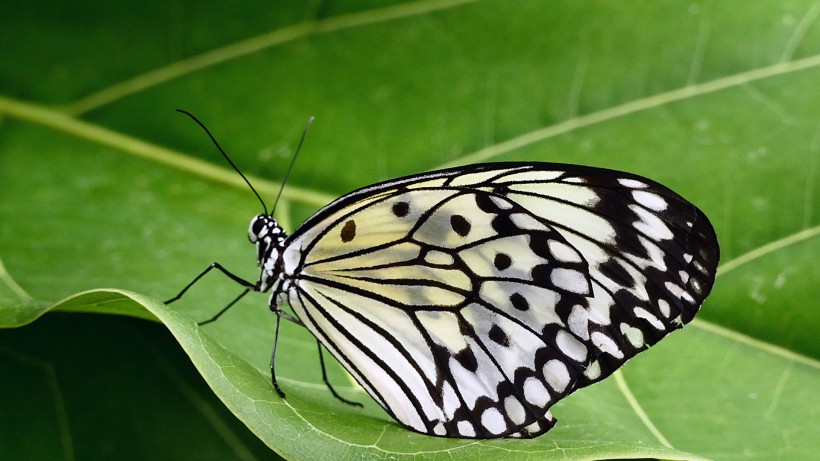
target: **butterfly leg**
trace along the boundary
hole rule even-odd
[[[321,343],[317,341],[320,362],[322,373],[322,377],[324,382],[334,397],[343,402],[347,404],[359,407],[364,407],[361,403],[348,400],[340,396],[331,385],[327,377],[326,369],[325,364],[323,357],[322,347]]]
[[[276,379],[275,368],[275,360],[276,352],[278,341],[279,330],[281,317],[281,311],[275,311],[276,315],[276,321],[275,334],[273,348],[271,356],[270,366],[271,374],[271,378],[272,384],[279,396],[284,399],[286,397],[284,392],[280,388],[278,384]]]
[[[240,277],[232,273],[216,262],[215,262],[210,265],[201,273],[197,276],[174,297],[164,302],[167,305],[172,303],[178,300],[196,283],[209,272],[214,269],[217,269],[237,283],[245,287],[245,290],[237,297],[210,319],[197,323],[201,326],[212,322],[216,320],[250,291],[256,291],[256,285],[243,279]]]
[[[192,286],[213,269],[217,269],[237,283],[243,286],[249,290],[255,290],[256,285],[243,279],[227,270],[223,266],[216,262],[215,262],[210,265],[201,273],[197,276],[174,297],[164,302],[165,305],[170,304],[180,299]]]
[[[276,309],[274,312],[277,314],[294,323],[301,326],[304,326],[304,323],[297,317],[291,314],[286,311],[280,309]]]
[[[202,326],[210,323],[216,320],[230,308],[246,295],[250,290],[250,288],[246,288],[243,292],[211,318],[207,320],[197,323],[198,326]]]

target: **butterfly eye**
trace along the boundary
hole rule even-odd
[[[251,243],[256,243],[259,238],[267,226],[267,222],[268,220],[267,216],[262,215],[258,215],[252,219],[249,228],[249,239]]]

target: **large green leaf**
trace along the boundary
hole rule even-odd
[[[102,387],[124,357],[112,352],[130,344],[126,363],[154,363],[157,369],[184,369],[185,362],[172,356],[173,342],[161,341],[148,352],[136,338],[158,334],[149,322],[99,323],[87,315],[53,315],[23,327],[51,309],[128,315],[164,323],[224,405],[271,449],[292,459],[396,458],[522,459],[526,458],[813,459],[819,449],[816,435],[820,402],[818,281],[820,245],[820,141],[820,4],[812,2],[736,2],[493,2],[450,1],[253,4],[143,2],[134,4],[40,2],[2,6],[0,12],[0,281],[0,326],[21,328],[0,333],[1,404],[0,433],[18,459],[116,457],[123,445],[172,459],[183,452],[199,459],[207,446],[241,459],[264,455],[233,426],[228,416],[171,406],[178,394],[202,403],[208,398],[185,387],[193,378],[171,379],[166,387],[128,380]],[[214,260],[252,281],[256,278],[252,247],[246,243],[245,227],[261,206],[193,123],[172,111],[179,107],[193,112],[206,122],[270,204],[307,117],[317,118],[276,213],[290,229],[329,200],[354,188],[399,175],[479,161],[534,160],[589,164],[635,172],[662,182],[697,204],[711,217],[720,239],[724,262],[715,289],[695,323],[629,363],[611,379],[575,394],[556,406],[557,427],[538,439],[477,441],[441,439],[412,433],[397,426],[333,363],[329,376],[343,394],[366,404],[364,411],[336,402],[321,383],[315,340],[292,324],[283,324],[276,367],[288,399],[283,401],[271,390],[267,367],[275,326],[264,296],[248,297],[216,323],[197,327],[238,294],[238,286],[212,274],[170,308],[161,304]],[[55,395],[81,395],[115,415],[128,405],[134,424],[88,436],[88,417],[81,404],[56,405]],[[161,408],[173,408],[199,421],[197,432]],[[138,431],[153,431],[179,443],[160,443]],[[86,344],[79,352],[63,351],[65,342]],[[118,332],[94,335],[93,326]]]

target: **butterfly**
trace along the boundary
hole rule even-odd
[[[217,264],[213,266],[246,287],[246,291],[271,292],[269,307],[277,315],[276,332],[282,316],[303,325],[325,347],[383,409],[404,427],[429,435],[466,438],[535,437],[549,430],[556,422],[549,408],[572,392],[606,378],[629,359],[693,319],[713,286],[719,255],[718,241],[710,221],[697,207],[662,185],[637,175],[600,168],[553,163],[511,162],[476,164],[408,176],[371,185],[342,196],[314,214],[289,236],[268,211],[253,218],[248,231],[261,272],[257,283],[245,282]],[[284,397],[276,381],[271,361],[273,387]]]

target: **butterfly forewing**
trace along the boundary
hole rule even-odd
[[[715,234],[703,213],[666,188],[641,177],[607,170],[565,165],[516,163],[478,165],[414,176],[371,186],[344,196],[313,216],[287,240],[283,257],[288,299],[299,318],[388,413],[415,431],[443,436],[470,437],[536,436],[555,424],[548,408],[566,395],[610,374],[625,361],[691,319],[712,287],[718,256]]]

